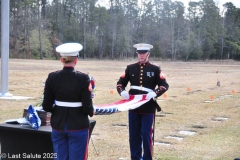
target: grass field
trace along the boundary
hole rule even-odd
[[[154,160],[232,160],[240,155],[240,62],[230,61],[182,62],[151,61],[160,66],[165,74],[170,87],[166,94],[157,100],[163,111],[156,114]],[[15,96],[25,96],[34,98],[27,100],[12,100],[0,99],[0,122],[4,123],[5,120],[13,118],[22,118],[23,110],[31,104],[35,105],[43,92],[43,84],[49,72],[61,69],[62,65],[58,60],[33,60],[9,59],[9,84],[8,88],[9,92]],[[125,159],[129,160],[128,128],[127,111],[110,115],[97,115],[90,118],[97,121],[89,145],[89,160],[112,160]],[[136,59],[127,61],[93,60],[79,60],[76,69],[88,73],[95,78],[96,82],[95,96],[93,100],[95,105],[100,104],[105,104],[121,100],[121,98],[117,93],[115,87],[117,80],[124,72],[126,65],[132,63],[136,62]],[[192,135],[181,134],[180,131],[188,131],[196,134]],[[216,86],[219,79],[221,86]],[[109,91],[114,90],[113,94]]]

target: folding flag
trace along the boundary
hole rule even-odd
[[[122,100],[109,104],[98,105],[94,106],[94,114],[97,115],[103,115],[110,114],[118,112],[126,111],[137,108],[142,105],[149,101],[151,99],[146,99],[146,94],[142,94],[144,95],[130,95],[130,98],[127,100]]]
[[[28,109],[28,117],[27,117],[32,128],[36,129],[37,130],[41,125],[41,120],[38,115],[38,114],[35,109],[31,104]]]

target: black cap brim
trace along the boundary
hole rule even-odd
[[[144,54],[150,50],[137,50],[137,53],[140,54]]]

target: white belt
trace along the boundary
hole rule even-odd
[[[130,86],[131,89],[135,89],[148,92],[153,92],[153,90],[148,88],[137,86],[132,86],[134,85]]]
[[[71,107],[81,107],[82,106],[82,102],[67,102],[55,101],[55,104],[58,106]]]

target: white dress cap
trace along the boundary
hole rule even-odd
[[[81,51],[83,47],[80,43],[65,43],[63,44],[62,44],[57,47],[56,48],[56,52],[60,53],[61,56],[78,56],[80,50]]]
[[[140,44],[136,44],[132,46],[138,50],[145,50],[146,51],[147,50],[148,51],[153,48],[153,46],[149,44],[143,43],[138,43]]]

